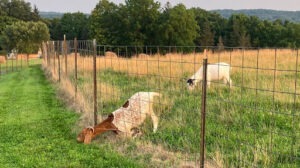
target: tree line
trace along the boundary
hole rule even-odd
[[[7,29],[19,26],[16,22],[24,24],[28,22],[35,24],[40,23],[39,27],[43,27],[43,32],[49,31],[51,40],[62,40],[64,33],[68,39],[74,39],[76,36],[78,40],[96,39],[98,44],[121,45],[142,45],[177,46],[217,46],[221,48],[225,46],[230,47],[290,47],[292,48],[300,46],[300,23],[278,20],[272,21],[262,20],[254,16],[248,16],[241,14],[233,14],[228,19],[215,12],[211,12],[200,8],[187,8],[182,3],[174,6],[170,3],[162,4],[154,0],[125,0],[125,3],[116,4],[107,0],[100,0],[90,14],[85,14],[80,12],[72,13],[65,13],[61,18],[45,19],[41,18],[37,8],[22,0],[0,0],[0,41],[2,48],[7,48],[7,43],[10,39]],[[44,39],[50,38],[45,34]],[[8,47],[9,48],[14,47],[17,45]]]
[[[29,54],[37,51],[42,41],[45,41],[50,39],[49,29],[45,23],[41,18],[38,10],[36,6],[32,7],[31,4],[22,0],[0,0],[0,51],[3,49],[2,54],[12,52],[10,51],[14,49],[21,53],[25,53]]]
[[[57,40],[62,40],[62,34],[66,34],[69,39],[76,37],[80,39],[90,39],[95,38],[99,44],[122,45],[153,45],[176,46],[196,45],[199,46],[208,46],[249,47],[300,47],[300,23],[278,20],[272,21],[262,20],[255,16],[248,16],[241,14],[233,14],[228,19],[215,12],[211,12],[198,8],[187,9],[183,4],[173,6],[169,3],[163,5],[153,0],[125,0],[124,4],[116,4],[107,0],[100,0],[89,16],[82,13],[70,13],[64,14],[62,18],[59,18],[47,20],[50,30],[52,39]]]

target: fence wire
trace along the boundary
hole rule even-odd
[[[300,161],[300,94],[299,51],[295,49],[225,48],[221,50],[216,47],[186,46],[123,46],[94,45],[92,41],[52,41],[43,44],[44,64],[55,80],[60,81],[60,87],[69,97],[77,109],[83,113],[78,126],[78,130],[102,121],[111,113],[121,107],[127,100],[134,101],[131,96],[139,92],[158,92],[163,96],[153,99],[153,110],[159,119],[157,132],[153,133],[153,124],[150,116],[135,130],[139,133],[128,139],[117,138],[113,133],[102,134],[95,139],[96,143],[110,145],[114,149],[138,161],[146,163],[151,167],[200,167],[200,157],[202,91],[200,82],[193,90],[189,89],[188,81],[198,70],[202,66],[204,57],[208,60],[208,65],[207,81],[209,85],[206,89],[205,166],[206,167],[300,167]],[[228,68],[232,84],[224,75]],[[212,68],[215,63],[219,63],[216,68]],[[135,121],[123,121],[129,123]]]
[[[10,56],[0,56],[0,77],[3,75],[13,72],[19,71],[22,70],[22,69],[32,65],[40,64],[40,59],[37,54],[29,55],[16,53]]]

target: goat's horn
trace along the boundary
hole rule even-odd
[[[91,126],[90,126],[86,128],[91,129],[94,134],[94,128]]]

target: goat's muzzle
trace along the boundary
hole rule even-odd
[[[88,128],[84,128],[78,135],[77,138],[77,142],[82,143],[85,141],[87,135],[89,134],[93,134],[94,132],[94,128],[92,127],[86,127]]]

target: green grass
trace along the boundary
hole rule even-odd
[[[295,95],[285,95],[288,99],[281,95],[260,91],[237,87],[231,89],[222,85],[213,84],[214,86],[208,90],[207,101],[206,149],[208,158],[223,162],[223,167],[251,167],[255,166],[260,167],[300,167],[300,139],[299,135],[300,125],[300,114],[299,97],[295,97],[296,102],[290,101]],[[158,130],[155,134],[151,132],[152,126],[149,119],[142,127],[146,136],[142,137],[143,140],[150,141],[155,144],[163,144],[169,151],[188,153],[192,155],[200,152],[200,133],[201,89],[192,92],[188,92],[184,82],[149,75],[143,76],[128,76],[128,74],[107,69],[98,74],[99,81],[105,83],[112,85],[122,91],[121,99],[117,100],[103,102],[99,104],[102,114],[106,114],[111,112],[122,104],[128,98],[137,91],[158,91],[163,93],[166,104],[156,105],[156,110],[160,115],[160,121]],[[236,86],[241,86],[241,74],[237,73],[232,76]],[[243,82],[252,81],[246,75]],[[221,153],[221,158],[216,158],[216,152]],[[267,80],[262,77],[261,80]]]
[[[7,60],[6,63],[1,63],[0,66],[0,71],[1,75],[2,75],[13,72],[19,71],[27,67],[27,61],[25,60]],[[30,59],[28,63],[29,65],[33,65],[40,64],[42,61],[42,59]]]
[[[0,138],[0,167],[81,167],[145,167],[136,163],[132,160],[118,154],[110,148],[99,147],[94,145],[85,145],[76,143],[76,133],[74,130],[76,122],[79,118],[79,115],[70,110],[66,109],[64,105],[56,98],[55,90],[45,78],[42,71],[38,65],[35,65],[17,72],[11,73],[0,77],[0,129],[1,133]]]

